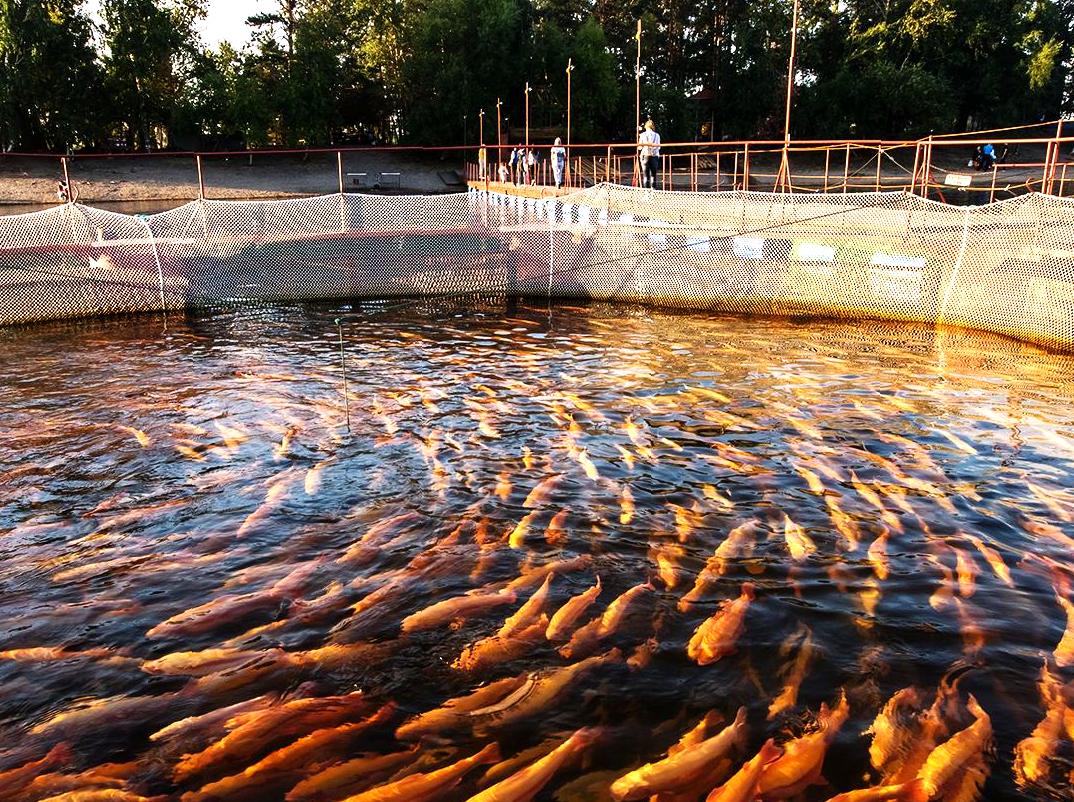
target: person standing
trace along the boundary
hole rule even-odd
[[[648,118],[639,137],[639,162],[643,187],[655,189],[660,153],[660,136],[655,130],[655,126],[652,120]]]
[[[530,185],[535,185],[537,178],[537,157],[535,151],[532,149],[527,149],[526,158],[526,175],[527,179],[526,183]]]
[[[512,182],[517,185],[519,182],[519,177],[521,172],[520,157],[522,151],[521,148],[512,148],[509,159],[509,165],[511,174]]]
[[[562,145],[561,137],[557,137],[551,150],[550,155],[555,186],[558,189],[562,187],[564,176],[566,160],[566,152]]]

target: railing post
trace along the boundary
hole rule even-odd
[[[992,175],[989,198],[989,204],[995,201],[995,191],[997,179],[998,168],[997,164],[993,164],[992,171]]]
[[[198,180],[199,194],[199,200],[205,200],[205,189],[203,176],[201,155],[197,154],[195,157]]]
[[[605,172],[605,183],[611,183],[612,157],[613,158],[611,145],[608,145],[607,150],[607,158]]]
[[[823,192],[828,193],[829,183],[830,157],[830,148],[825,146],[825,170],[823,182]]]
[[[716,190],[719,192],[721,185],[720,153],[717,149],[716,156],[716,173],[715,178]]]
[[[925,164],[923,178],[923,190],[922,197],[927,199],[931,183],[932,157],[932,152],[933,144],[932,135],[930,134],[926,145],[925,158]]]
[[[743,166],[743,190],[748,192],[749,186],[749,143],[747,142],[744,147]]]
[[[846,144],[846,149],[844,169],[843,194],[848,193],[850,157],[851,145],[848,141]]]
[[[66,156],[61,158],[61,162],[64,179],[64,185],[66,188],[67,199],[69,203],[73,203],[77,199],[70,181],[68,162],[68,158]]]
[[[917,177],[919,169],[921,148],[921,143],[919,141],[915,143],[915,153],[912,176],[911,175],[910,193],[916,193],[917,181]]]
[[[876,178],[876,192],[879,193],[881,186],[882,160],[883,156],[883,143],[882,141],[878,144]]]
[[[1059,181],[1059,189],[1056,194],[1059,196],[1063,196],[1063,189],[1065,184],[1068,165],[1067,163],[1064,163]]]

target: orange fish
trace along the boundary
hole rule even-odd
[[[468,802],[524,802],[531,799],[550,782],[554,775],[591,745],[598,734],[598,730],[585,728],[576,731],[560,745],[544,756],[518,772],[470,797]]]
[[[1063,699],[1063,685],[1061,679],[1051,672],[1046,662],[1042,670],[1038,687],[1045,710],[1045,717],[1039,722],[1030,735],[1015,745],[1013,772],[1017,785],[1024,787],[1041,782],[1047,778],[1051,768],[1050,763],[1059,745],[1065,722],[1071,711]]]
[[[397,781],[387,783],[348,797],[344,802],[427,802],[445,795],[458,786],[464,777],[477,766],[495,763],[501,760],[498,745],[494,743],[486,746],[477,753],[438,770],[410,774]]]
[[[879,786],[845,792],[829,798],[828,802],[928,802],[929,796],[921,780],[915,780],[910,782],[893,785]]]
[[[792,708],[796,705],[798,692],[801,684],[804,679],[813,655],[813,644],[811,630],[803,623],[781,648],[781,654],[785,656],[798,644],[794,660],[786,669],[783,689],[773,700],[769,705],[767,719],[771,720],[784,711]]]
[[[923,786],[927,790],[929,798],[935,798],[959,772],[989,749],[992,741],[992,729],[990,717],[980,706],[971,693],[967,703],[967,708],[975,720],[973,724],[956,733],[949,739],[934,749],[918,773],[917,778],[923,781]]]
[[[754,589],[752,583],[747,582],[742,585],[740,596],[736,599],[723,601],[715,614],[701,624],[694,633],[687,646],[687,655],[700,665],[708,665],[731,653],[744,627],[745,616],[754,597]]]
[[[727,756],[735,745],[741,742],[746,733],[746,711],[744,707],[738,709],[735,720],[718,734],[671,753],[665,759],[652,763],[648,763],[624,775],[613,782],[610,788],[612,798],[618,802],[646,799],[655,794],[674,792],[688,786],[698,778],[707,774],[716,763]]]
[[[316,800],[341,798],[361,791],[405,765],[411,762],[416,758],[419,747],[415,746],[410,749],[383,755],[363,755],[319,771],[296,784],[286,796],[286,802],[302,802],[306,800]]]
[[[560,642],[568,640],[576,622],[595,601],[600,594],[602,589],[600,576],[598,574],[595,586],[573,597],[561,606],[552,616],[545,633],[548,640],[554,642]]]
[[[785,743],[783,755],[765,767],[758,786],[760,793],[767,798],[779,799],[792,797],[800,793],[807,787],[820,781],[820,775],[827,749],[849,717],[850,708],[845,693],[842,693],[838,704],[831,710],[823,703],[818,717],[819,729],[815,732],[797,738]]]
[[[567,533],[565,525],[570,512],[566,509],[562,509],[554,515],[547,525],[545,532],[545,540],[550,545],[557,546],[561,546],[565,544],[567,539]]]
[[[408,633],[436,628],[457,618],[464,618],[483,613],[497,606],[514,603],[518,597],[512,590],[503,590],[492,592],[474,591],[464,595],[442,600],[408,616],[401,623],[402,632]]]
[[[781,757],[783,752],[770,738],[764,744],[758,753],[741,767],[737,773],[721,786],[712,790],[705,798],[705,802],[753,802],[757,797],[760,779],[765,768]]]
[[[795,561],[801,561],[817,550],[816,544],[805,532],[803,528],[784,514],[784,533],[789,552]]]
[[[527,692],[532,689],[533,681],[525,675],[495,681],[479,688],[468,695],[447,700],[439,708],[414,716],[397,728],[395,734],[397,739],[407,741],[469,727],[474,721],[473,712],[497,704],[510,697],[521,688],[525,688]]]

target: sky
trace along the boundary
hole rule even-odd
[[[251,31],[245,23],[246,19],[256,13],[276,10],[276,0],[211,0],[208,4],[208,16],[198,27],[206,44],[214,48],[222,41],[228,41],[238,49],[247,41]],[[99,20],[100,0],[87,0],[86,6],[93,18]]]

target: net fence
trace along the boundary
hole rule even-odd
[[[137,218],[72,203],[41,213],[0,217],[0,324],[240,302],[335,298],[393,298],[480,294],[626,301],[743,313],[891,319],[964,325],[1064,348],[1074,347],[1074,200],[1033,194],[978,207],[953,207],[905,193],[809,194],[663,192],[603,184],[552,200],[477,191],[441,196],[373,196],[348,194],[275,201],[196,201],[155,216]]]

